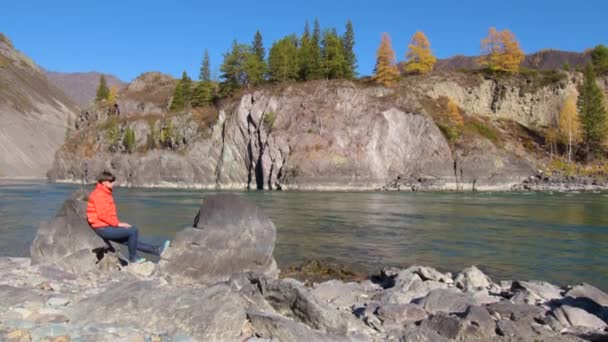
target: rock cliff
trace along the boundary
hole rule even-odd
[[[77,110],[75,105],[57,88],[49,82],[39,67],[29,58],[15,49],[9,39],[0,33],[0,122],[0,177],[28,177],[43,178],[46,171],[50,168],[55,152],[63,142],[68,120],[75,117]]]
[[[172,83],[159,75],[144,74],[126,89],[146,89],[147,98],[133,96],[125,92],[119,95],[124,106],[120,118],[108,117],[102,108],[90,108],[77,119],[77,130],[57,154],[48,178],[61,181],[91,181],[103,168],[115,172],[122,184],[136,186],[171,186],[223,188],[278,189],[506,189],[534,174],[546,156],[543,137],[537,132],[544,126],[555,121],[567,92],[575,90],[580,77],[577,73],[541,72],[502,78],[471,72],[408,77],[392,90],[363,82],[337,81],[317,81],[293,84],[271,85],[243,92],[208,108],[198,108],[180,113],[167,112]],[[445,103],[454,104],[464,123],[455,132],[444,120],[450,109]],[[127,146],[125,138],[127,130],[135,132],[135,143]],[[608,84],[607,79],[601,79],[603,86]]]

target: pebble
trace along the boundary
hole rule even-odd
[[[27,342],[31,341],[31,336],[29,331],[21,329],[17,329],[12,331],[5,335],[5,338],[10,342]]]
[[[50,298],[47,302],[46,305],[52,307],[59,307],[66,306],[70,304],[70,299],[61,297],[52,297],[54,298]]]
[[[35,324],[33,322],[19,319],[8,319],[3,322],[4,327],[5,326],[6,326],[18,329],[31,329],[33,328]]]
[[[32,330],[33,340],[36,341],[41,340],[44,338],[51,337],[55,338],[64,336],[69,334],[65,325],[57,324],[49,324],[49,325],[38,327]]]

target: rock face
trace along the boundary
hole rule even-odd
[[[150,100],[137,96],[138,105],[125,105],[121,115],[129,118],[113,124],[104,113],[88,112],[77,120],[78,129],[57,154],[53,168],[48,175],[51,180],[92,181],[95,174],[104,169],[112,170],[125,185],[142,186],[174,186],[206,188],[290,189],[485,189],[507,189],[534,174],[539,158],[511,135],[521,131],[521,125],[530,123],[527,117],[519,123],[493,123],[494,118],[516,118],[510,109],[495,113],[491,108],[491,96],[481,76],[451,76],[443,78],[412,79],[395,90],[345,81],[318,81],[286,86],[278,85],[261,90],[244,93],[241,97],[225,100],[216,107],[162,116],[158,114],[166,104],[158,98]],[[471,132],[463,143],[452,147],[432,117],[445,115],[444,109],[432,109],[432,104],[447,96],[455,100],[467,117],[480,122],[465,130]],[[563,91],[556,95],[549,88],[541,88],[543,92],[535,101],[541,104],[552,103],[533,113],[543,116],[556,109]],[[154,76],[150,75],[127,87],[123,101],[128,101],[138,88],[147,89]],[[127,129],[135,131],[134,153],[126,153],[124,139]],[[170,82],[157,75],[160,89],[168,88]],[[518,112],[528,104],[515,103]],[[464,84],[470,81],[477,87],[469,89]],[[488,132],[495,132],[496,136],[483,136]]]
[[[25,177],[42,178],[51,166],[54,155],[64,141],[68,119],[75,117],[77,108],[61,91],[48,81],[40,68],[30,59],[15,48],[7,37],[0,33],[0,123],[0,177],[20,178]]]
[[[33,264],[53,264],[62,269],[75,273],[85,273],[100,267],[100,262],[109,246],[91,229],[86,220],[86,207],[89,194],[83,191],[77,191],[65,202],[54,219],[40,225],[35,238],[31,245],[30,252]]]
[[[238,195],[228,194],[220,194],[206,197],[194,222],[193,226],[180,231],[172,242],[172,246],[165,254],[160,264],[161,272],[177,279],[208,283],[226,280],[233,274],[246,272],[263,273],[270,275],[276,272],[276,264],[272,255],[276,238],[276,228],[270,219],[254,204]]]

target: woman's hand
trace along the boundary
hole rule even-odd
[[[118,225],[118,227],[126,228],[130,228],[133,227],[129,224],[125,222],[120,222]]]

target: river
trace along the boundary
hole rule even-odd
[[[277,227],[277,240],[275,254],[279,267],[299,263],[309,259],[322,259],[343,264],[364,272],[375,272],[384,266],[404,266],[419,264],[454,272],[471,265],[477,265],[495,280],[515,279],[519,280],[540,279],[563,285],[587,282],[608,291],[608,193],[437,193],[387,192],[236,192],[252,200],[265,210]],[[80,186],[27,181],[1,181],[0,186],[0,256],[27,256],[38,225],[43,221],[52,218],[67,196]],[[143,240],[155,242],[172,237],[178,230],[191,224],[203,197],[218,191],[201,190],[116,188],[115,195],[120,219],[139,226]]]

